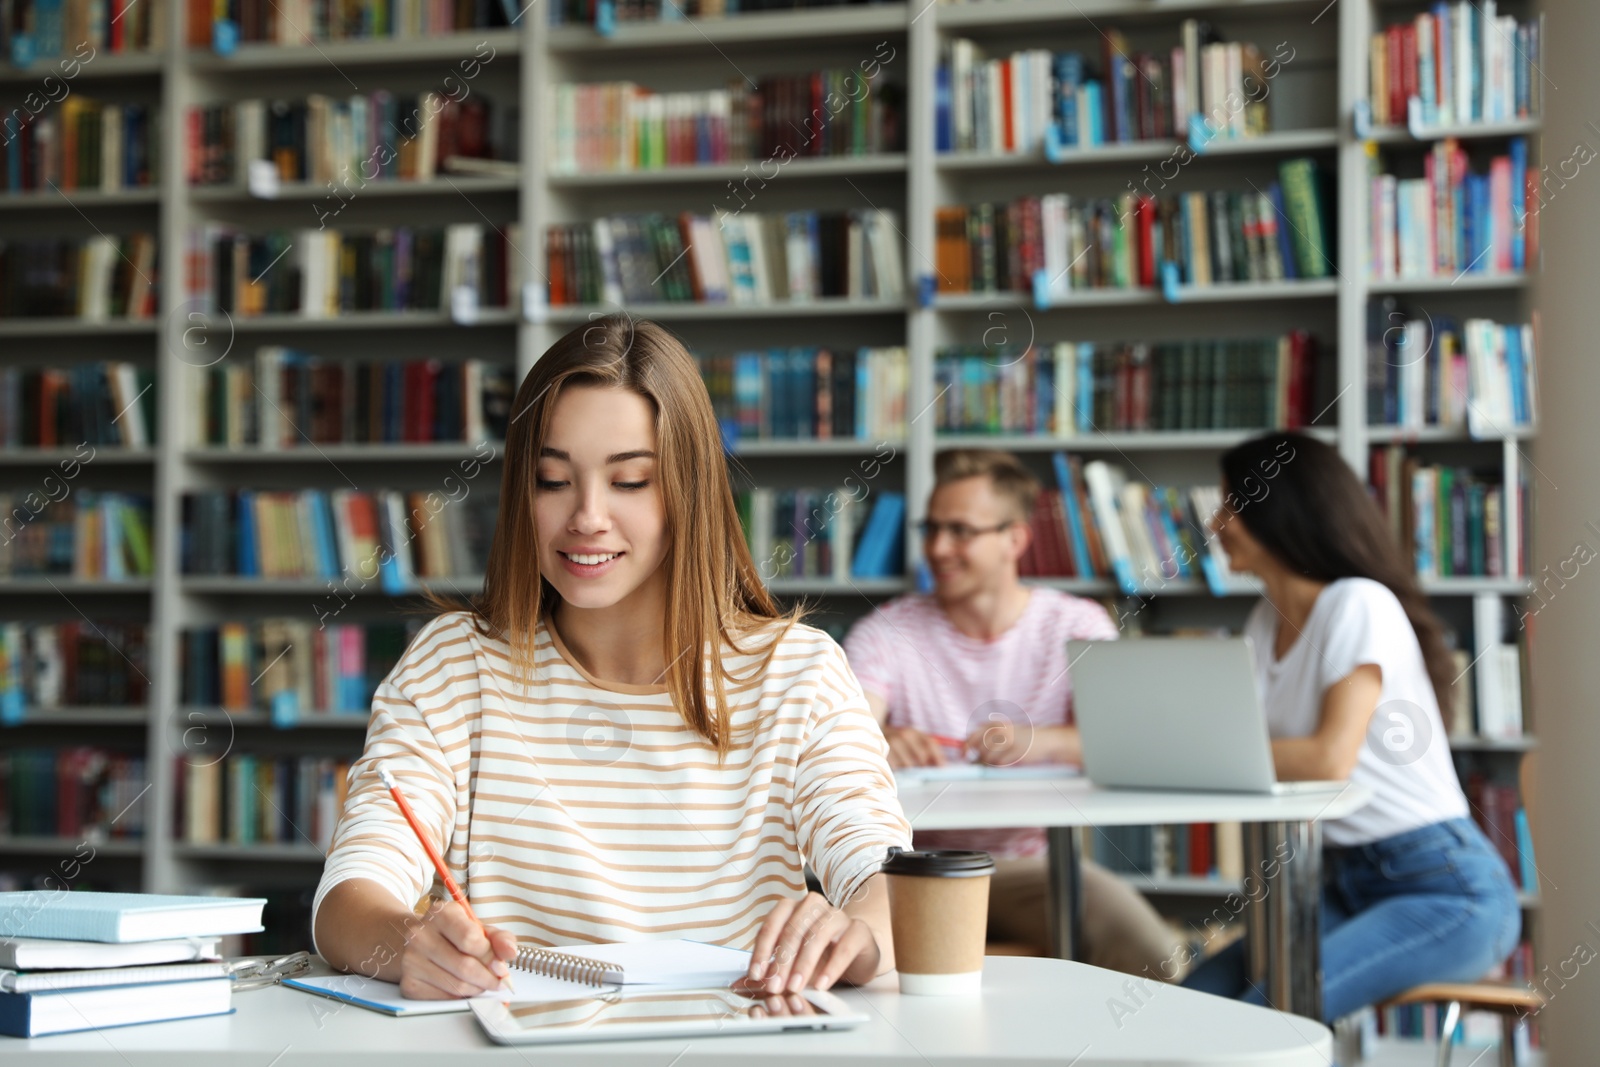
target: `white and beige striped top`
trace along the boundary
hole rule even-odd
[[[795,624],[780,642],[766,675],[728,686],[735,745],[720,767],[715,750],[686,725],[664,688],[601,683],[589,676],[542,622],[537,630],[534,684],[524,691],[514,682],[507,643],[478,632],[467,613],[443,614],[425,627],[375,694],[364,753],[351,768],[349,790],[313,907],[342,880],[360,876],[384,885],[409,909],[436,878],[427,857],[377,776],[378,760],[392,772],[481,919],[532,943],[551,945],[687,937],[748,949],[775,901],[804,895],[803,862],[808,860],[832,902],[848,900],[894,846],[910,847],[910,830],[896,797],[886,746],[839,645],[816,628]],[[755,658],[730,655],[724,661],[734,678],[744,678]]]

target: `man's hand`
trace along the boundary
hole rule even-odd
[[[784,900],[777,903],[760,928],[752,950],[751,965],[742,987],[753,992],[778,994],[798,992],[808,986],[824,991],[838,981],[859,985],[877,976],[882,957],[876,935],[867,922],[831,905],[823,895],[811,892],[801,901]]]
[[[929,735],[910,727],[901,728],[884,726],[884,732],[889,748],[889,761],[891,768],[897,769],[906,767],[941,766],[947,762],[943,747]]]
[[[1032,727],[1028,722],[1015,723],[1001,719],[976,729],[968,739],[968,746],[983,763],[994,766],[1007,766],[1044,763],[1063,763],[1076,764],[1081,762],[1081,747],[1077,728],[1065,726]]]
[[[473,996],[481,992],[500,988],[502,979],[510,973],[507,963],[518,952],[515,938],[509,931],[477,924],[455,901],[435,901],[421,918],[400,954],[400,991],[407,999],[447,999]]]

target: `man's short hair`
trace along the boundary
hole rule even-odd
[[[962,448],[940,451],[935,458],[935,489],[956,481],[978,476],[988,476],[996,493],[1013,507],[1015,520],[1026,522],[1031,519],[1042,485],[1014,454],[996,449]]]

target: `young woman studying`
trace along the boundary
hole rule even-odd
[[[1280,780],[1349,779],[1371,789],[1373,801],[1349,817],[1324,822],[1324,888],[1321,920],[1324,1016],[1329,1021],[1423,982],[1478,980],[1514,948],[1521,921],[1515,891],[1504,861],[1472,820],[1452,764],[1440,709],[1447,706],[1455,672],[1437,620],[1429,610],[1379,510],[1335,449],[1301,434],[1269,434],[1243,443],[1221,457],[1226,505],[1213,524],[1232,568],[1258,576],[1266,594],[1247,619]],[[1265,1002],[1246,980],[1244,946],[1238,943],[1201,965],[1184,984],[1210,992]]]
[[[612,316],[571,331],[544,354],[520,386],[506,440],[500,507],[481,597],[428,623],[375,694],[364,753],[350,771],[350,789],[313,906],[316,949],[335,967],[399,983],[408,998],[461,997],[498,986],[519,941],[545,946],[685,937],[753,950],[749,979],[773,994],[868,980],[894,966],[881,867],[890,846],[911,846],[881,736],[841,650],[828,636],[779,611],[764,589],[740,531],[717,425],[694,360],[676,339],[656,325]],[[481,927],[457,903],[434,901],[420,917],[413,909],[435,878],[425,851],[379,779],[389,770],[465,893]],[[818,876],[826,895],[806,892],[805,862]]]

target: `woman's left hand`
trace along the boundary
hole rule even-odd
[[[877,974],[882,953],[872,929],[866,922],[832,906],[822,894],[810,893],[800,901],[785,900],[778,903],[762,925],[756,938],[745,988],[770,993],[796,992],[809,986],[823,990],[840,981],[856,985],[870,980]]]

